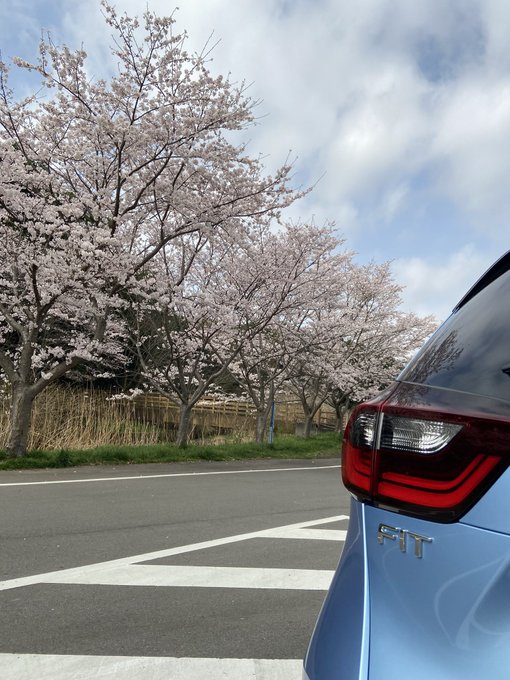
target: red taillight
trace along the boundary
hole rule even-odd
[[[342,471],[344,483],[349,489],[359,492],[365,496],[370,493],[372,475],[373,453],[373,445],[378,414],[376,410],[359,407],[351,417],[347,426],[344,437]]]
[[[510,423],[500,418],[488,418],[467,408],[473,395],[458,396],[453,408],[441,393],[442,404],[433,404],[434,388],[426,388],[417,396],[415,388],[401,387],[389,399],[360,405],[352,415],[344,436],[342,473],[345,486],[360,498],[401,511],[421,516],[430,515],[440,521],[453,521],[466,511],[483,493],[507,465],[505,454],[510,444]]]

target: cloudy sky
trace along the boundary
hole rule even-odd
[[[258,101],[259,125],[250,131],[250,151],[264,154],[268,170],[283,163],[290,152],[295,161],[295,185],[316,184],[314,191],[293,207],[288,217],[321,222],[333,220],[361,262],[392,260],[395,279],[404,286],[404,309],[422,314],[431,313],[443,320],[465,291],[493,261],[510,247],[510,3],[506,0],[208,0],[206,0],[179,0],[175,14],[177,29],[189,32],[189,50],[201,49],[208,40],[215,45],[211,69],[250,84],[249,94]],[[53,41],[87,49],[90,73],[101,73],[111,39],[100,13],[99,0],[0,0],[0,47],[4,61],[15,55],[33,59],[42,28],[51,31]],[[117,9],[140,15],[146,6],[160,14],[173,13],[172,0],[116,0]],[[30,87],[17,76],[16,88]]]

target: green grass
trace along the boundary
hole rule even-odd
[[[10,458],[4,453],[0,452],[0,470],[6,470],[40,468],[56,468],[87,465],[178,462],[185,462],[203,460],[216,461],[271,458],[310,458],[333,457],[339,455],[341,436],[333,433],[320,433],[308,439],[296,436],[284,435],[275,438],[273,445],[250,443],[234,443],[197,445],[193,444],[183,449],[171,444],[164,444],[141,446],[107,446],[86,450],[30,451],[22,458]]]

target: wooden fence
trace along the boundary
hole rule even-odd
[[[222,432],[231,431],[253,431],[255,427],[256,415],[254,406],[249,402],[242,400],[217,400],[209,398],[200,401],[194,408],[192,414],[192,428]],[[141,394],[133,400],[136,416],[142,420],[165,426],[176,427],[179,413],[178,407],[165,397],[159,394]],[[294,433],[299,425],[304,419],[301,404],[295,401],[277,401],[275,409],[275,429],[282,433]],[[327,406],[323,406],[317,413],[314,419],[314,425],[318,430],[334,429],[336,422],[336,416],[334,410]]]

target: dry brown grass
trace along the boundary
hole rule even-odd
[[[97,390],[82,390],[60,387],[50,387],[36,399],[28,448],[32,450],[86,449],[101,445],[133,445],[154,444],[168,440],[168,432],[142,419],[135,419],[134,404],[128,401],[111,400],[107,393]],[[3,397],[0,410],[0,449],[5,448],[8,429],[8,397]]]
[[[28,446],[29,450],[76,450],[93,448],[98,446],[149,445],[173,441],[178,417],[178,408],[159,395],[145,395],[132,400],[112,399],[110,394],[102,390],[51,386],[37,398],[34,407],[32,426]],[[243,442],[253,439],[255,426],[255,415],[252,408],[243,402],[206,400],[195,407],[190,437],[198,442],[211,441],[224,442],[226,437],[230,441]],[[277,419],[278,431],[282,433],[292,433],[297,420],[302,419],[301,410],[297,404],[282,404],[277,406]],[[9,396],[5,393],[0,393],[0,450],[5,449],[9,428]]]

